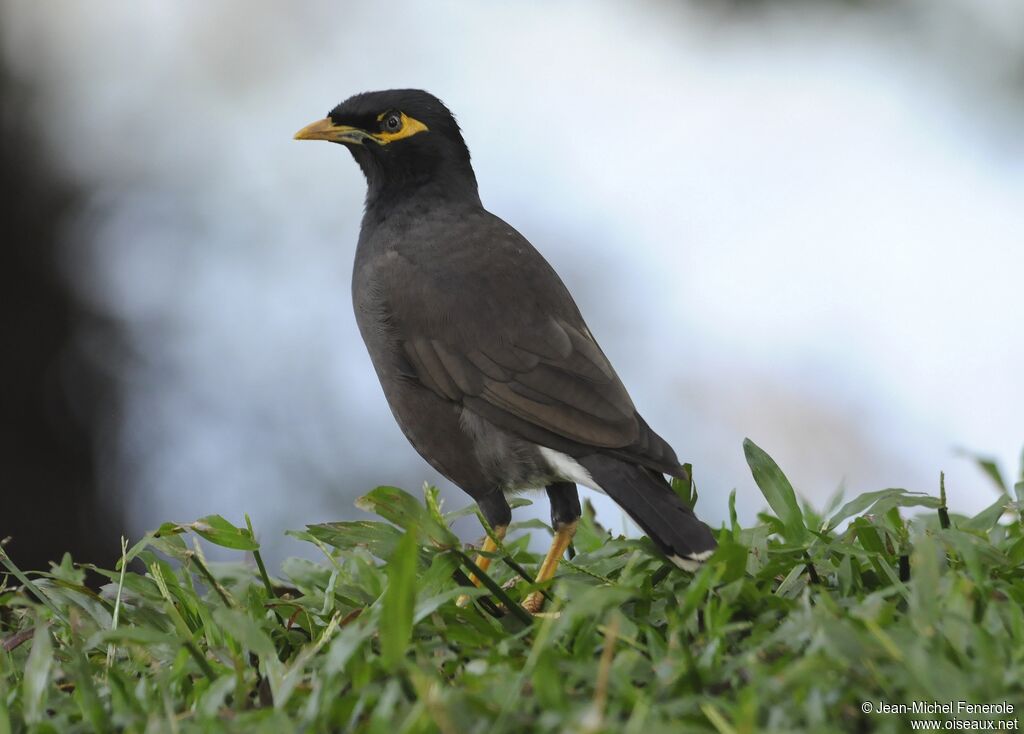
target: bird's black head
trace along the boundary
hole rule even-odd
[[[323,120],[312,123],[295,134],[296,139],[325,140],[345,145],[363,170],[368,182],[368,206],[392,202],[414,195],[458,199],[479,203],[476,182],[470,162],[469,152],[453,115],[439,99],[424,91],[408,89],[360,93],[337,105]]]

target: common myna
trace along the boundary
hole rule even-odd
[[[561,279],[543,257],[518,231],[483,207],[467,147],[453,115],[439,99],[422,90],[390,90],[355,95],[294,135],[297,140],[324,140],[345,145],[366,176],[368,189],[353,271],[352,296],[358,326],[394,416],[410,443],[435,469],[471,495],[499,539],[512,519],[506,494],[530,488],[547,488],[555,539],[537,575],[537,582],[551,579],[574,534],[581,512],[577,483],[606,493],[637,522],[666,556],[683,569],[694,570],[716,547],[711,531],[673,491],[663,475],[688,478],[671,447],[641,417]],[[530,612],[538,612],[543,598],[536,592],[523,603]],[[496,549],[488,537],[484,550]]]

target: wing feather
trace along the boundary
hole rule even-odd
[[[620,379],[588,329],[568,291],[546,261],[521,236],[496,217],[481,211],[447,223],[443,241],[417,240],[415,246],[401,246],[372,261],[361,278],[363,298],[356,310],[382,313],[380,334],[390,342],[400,344],[406,360],[401,366],[401,374],[447,400],[457,403],[510,433],[581,456],[598,447],[670,473],[679,469],[671,448],[642,421]]]
[[[637,441],[639,430],[635,408],[621,383],[597,345],[580,330],[548,318],[536,328],[514,335],[512,342],[492,340],[465,354],[456,345],[438,338],[418,338],[406,341],[403,346],[415,373],[425,386],[447,399],[462,403],[468,397],[479,397],[508,414],[568,439],[597,447],[625,447]]]

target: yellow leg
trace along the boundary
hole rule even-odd
[[[554,577],[561,559],[571,542],[577,527],[577,522],[574,521],[563,526],[556,531],[552,544],[537,574],[536,583],[546,581]],[[523,609],[532,614],[537,614],[543,606],[544,596],[539,590],[531,593],[523,603]]]
[[[489,534],[481,545],[481,550],[486,553],[494,553],[498,548],[497,544]],[[478,554],[475,559],[475,563],[481,570],[486,572],[489,568],[492,559],[488,556]],[[503,539],[507,530],[507,526],[498,526],[493,529],[494,535],[501,539]],[[469,597],[464,595],[457,598],[457,605],[462,607],[469,603]],[[475,574],[471,574],[470,579],[477,588],[482,584]]]

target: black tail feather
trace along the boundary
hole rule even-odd
[[[661,474],[615,457],[602,454],[594,454],[577,459],[607,495],[623,508],[665,554],[678,565],[691,571],[717,547],[709,527],[698,519],[693,512],[673,490]]]

